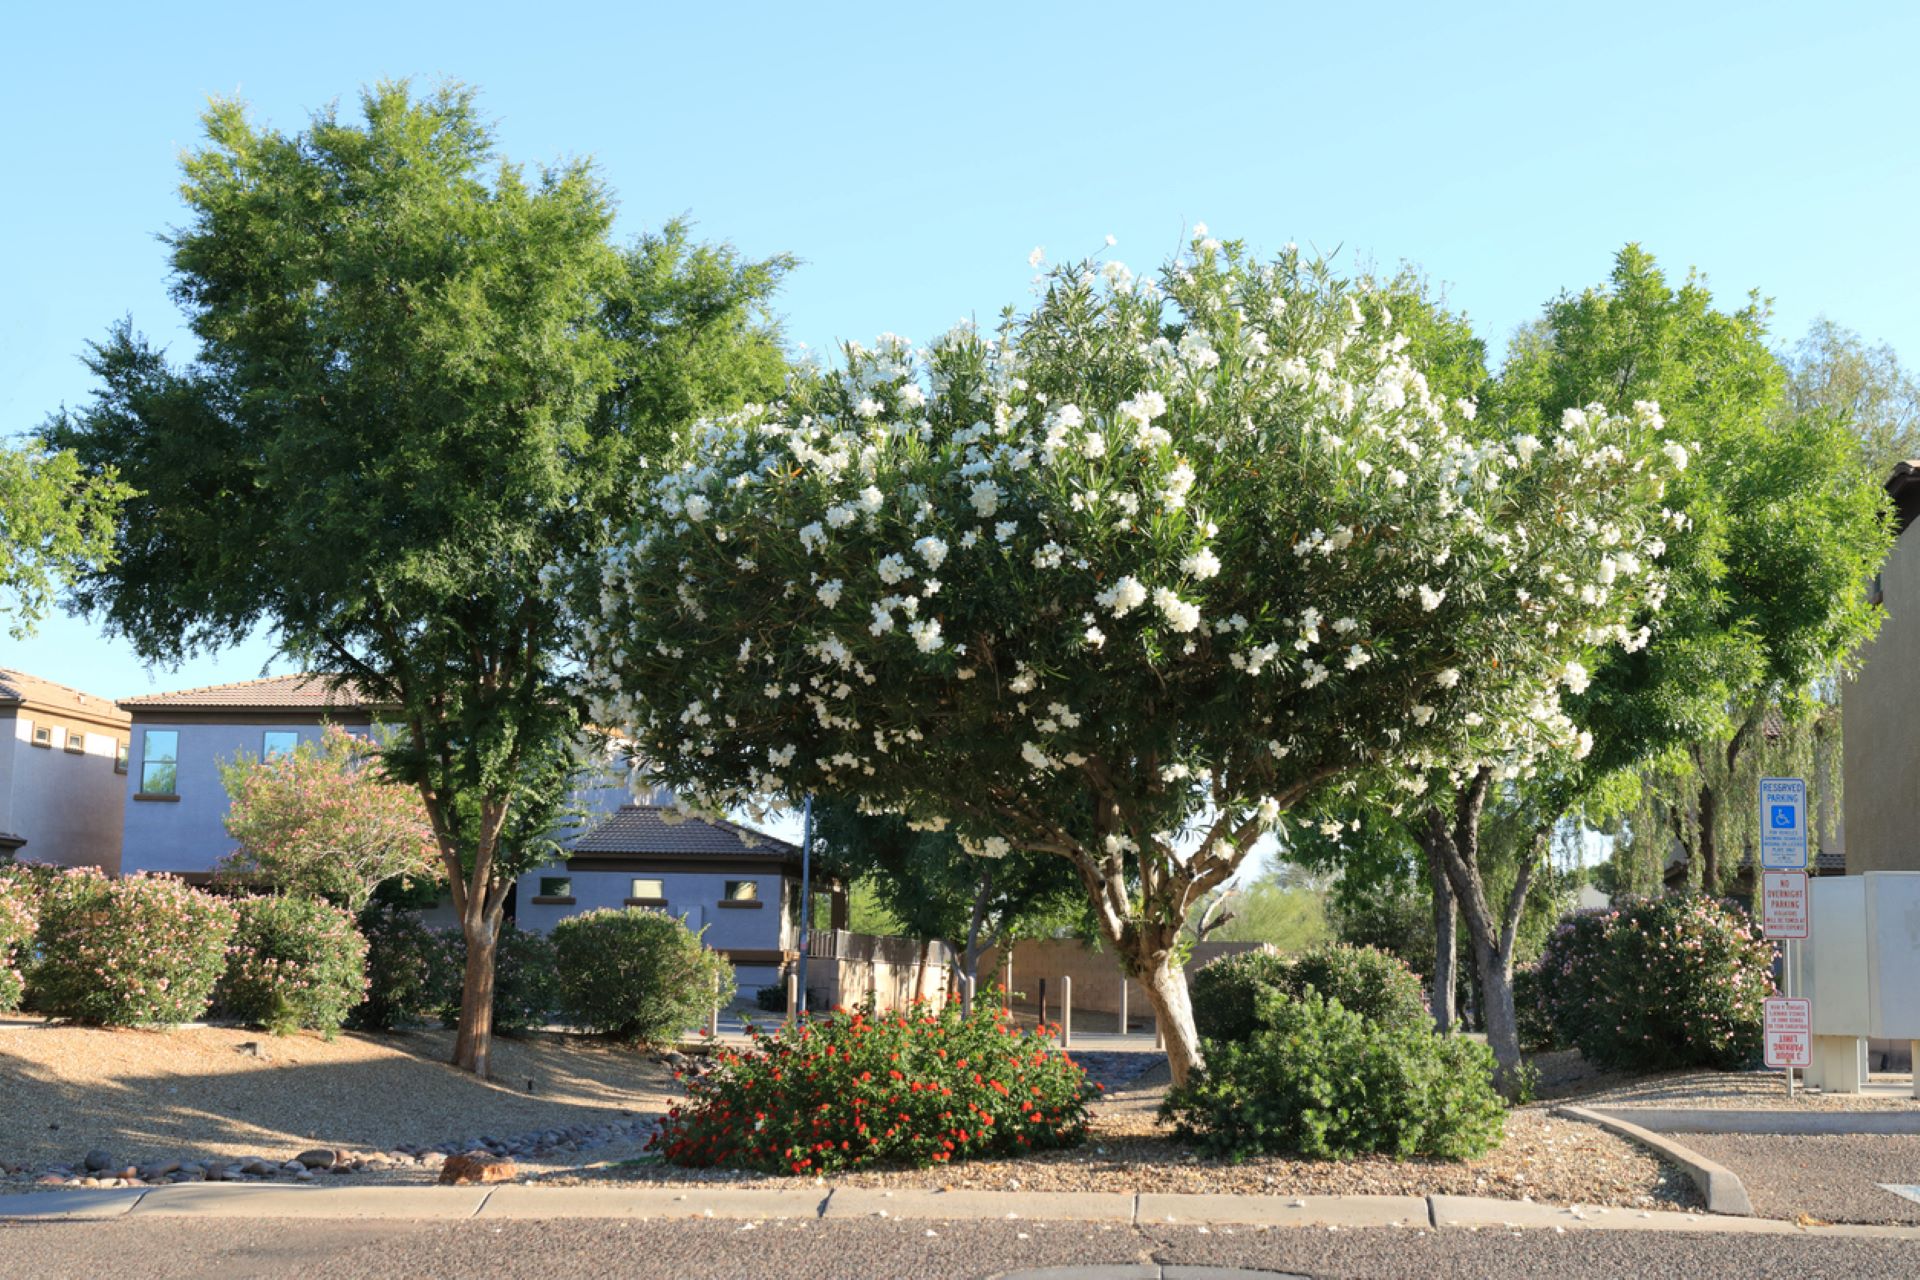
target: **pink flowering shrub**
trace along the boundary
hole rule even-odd
[[[35,1008],[54,1017],[107,1026],[167,1025],[193,1021],[204,1014],[225,965],[227,947],[236,929],[236,908],[173,877],[139,874],[112,880],[95,868],[68,870],[48,879],[41,894],[37,938],[40,957],[28,976]]]
[[[1635,902],[1619,909],[1569,917],[1548,937],[1533,984],[1559,1042],[1576,1046],[1591,1063],[1609,1069],[1654,1070],[1701,1066],[1732,1070],[1753,1064],[1761,1052],[1763,1001],[1773,993],[1772,949],[1748,915],[1732,905],[1700,895]]]
[[[283,1035],[304,1027],[332,1036],[367,993],[367,941],[345,911],[315,899],[277,895],[248,898],[239,901],[239,923],[216,997],[222,1012]]]
[[[10,1012],[19,1007],[25,984],[20,965],[30,954],[37,923],[37,911],[33,886],[22,878],[0,878],[0,1012]]]

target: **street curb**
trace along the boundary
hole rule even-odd
[[[1568,1118],[1595,1125],[1636,1142],[1683,1169],[1701,1193],[1710,1214],[1753,1217],[1754,1210],[1744,1185],[1732,1171],[1685,1146],[1674,1139],[1613,1115],[1580,1107],[1567,1105],[1556,1108],[1557,1113]]]
[[[1603,1113],[1665,1133],[1796,1136],[1875,1136],[1920,1134],[1920,1111],[1791,1111],[1756,1109],[1747,1110],[1622,1106]]]
[[[526,1220],[586,1219],[850,1220],[882,1217],[911,1221],[1109,1222],[1143,1228],[1227,1224],[1261,1228],[1456,1230],[1583,1230],[1852,1237],[1920,1241],[1920,1227],[1843,1224],[1808,1226],[1782,1220],[1719,1214],[1550,1205],[1467,1196],[1265,1196],[1220,1194],[1034,1193],[855,1188],[736,1189],[695,1184],[664,1187],[548,1187],[512,1183],[490,1188],[389,1187],[340,1189],[179,1184],[167,1187],[0,1194],[0,1223],[166,1216],[248,1219]]]

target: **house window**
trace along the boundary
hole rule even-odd
[[[544,898],[549,897],[558,897],[563,898],[572,896],[571,882],[569,877],[541,877],[539,881],[539,896]]]
[[[141,793],[151,795],[177,795],[177,745],[178,733],[174,731],[145,731],[143,738],[143,757]]]
[[[50,727],[40,726],[35,726],[32,731],[32,744],[37,747],[50,748],[52,741],[52,731]]]
[[[660,879],[636,878],[632,882],[630,896],[636,899],[644,899],[665,900],[664,881]]]
[[[65,733],[64,750],[69,753],[84,754],[85,750],[85,737],[83,733],[70,730]]]
[[[117,774],[125,775],[128,771],[129,763],[129,745],[124,742],[116,742],[115,751],[114,769]]]
[[[754,880],[730,880],[725,882],[725,899],[729,901],[744,902],[758,901],[758,882]]]
[[[265,760],[293,753],[299,743],[299,734],[295,731],[265,731],[263,735],[262,759]]]

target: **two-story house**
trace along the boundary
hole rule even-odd
[[[336,689],[328,676],[298,674],[125,698],[118,704],[130,717],[131,741],[125,792],[121,871],[171,872],[193,881],[204,881],[235,845],[223,826],[229,805],[218,767],[244,753],[263,758],[294,749],[303,740],[319,738],[328,722],[362,734],[370,732],[379,711],[347,686]]]
[[[633,805],[623,764],[610,761],[606,768],[584,770],[571,806],[579,822],[574,834],[560,838],[568,857],[520,877],[508,907],[520,927],[544,932],[564,917],[600,907],[645,906],[666,909],[682,917],[737,966],[742,987],[776,983],[781,967],[795,958],[801,866],[797,847],[737,824],[671,820],[670,794],[655,790]],[[132,742],[124,797],[125,831],[120,862],[122,870],[167,872],[204,882],[235,846],[224,825],[229,803],[218,768],[242,753],[265,758],[319,736],[329,723],[363,735],[374,733],[388,710],[324,675],[302,674],[139,696],[119,704],[131,716]],[[845,924],[845,887],[821,879],[815,891],[831,898],[835,925]],[[457,924],[445,901],[425,916],[438,927]]]
[[[97,866],[113,874],[120,869],[123,788],[128,744],[128,717],[112,701],[10,669],[0,668],[0,855],[12,854],[27,860],[67,866]]]

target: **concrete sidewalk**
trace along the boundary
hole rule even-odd
[[[590,1219],[877,1220],[1084,1222],[1141,1226],[1234,1224],[1333,1229],[1394,1227],[1468,1230],[1636,1231],[1867,1237],[1920,1241],[1920,1226],[1803,1226],[1779,1220],[1598,1207],[1562,1207],[1476,1197],[1282,1196],[1034,1193],[808,1188],[756,1190],[700,1186],[677,1188],[585,1188],[520,1185],[466,1188],[331,1188],[181,1184],[147,1189],[91,1190],[0,1195],[0,1221],[165,1217],[432,1220]]]

